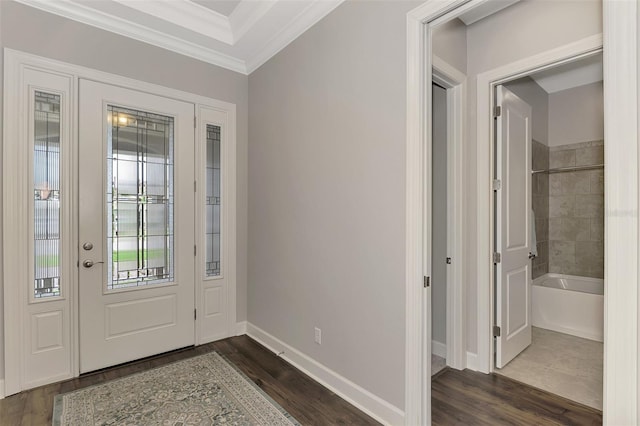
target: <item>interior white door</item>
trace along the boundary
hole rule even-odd
[[[81,80],[79,107],[79,231],[80,372],[86,372],[195,344],[194,296],[194,201],[194,104],[86,80]]]
[[[531,196],[531,107],[503,86],[497,86],[497,104],[502,110],[497,119],[497,133],[496,166],[497,177],[501,182],[501,189],[496,192],[496,251],[501,254],[501,259],[496,265],[496,322],[500,329],[500,335],[496,337],[496,367],[501,368],[531,344],[531,313],[530,262],[529,258],[530,246]]]

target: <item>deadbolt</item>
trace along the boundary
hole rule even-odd
[[[93,244],[90,242],[85,242],[82,247],[83,247],[84,250],[88,251],[93,249]]]

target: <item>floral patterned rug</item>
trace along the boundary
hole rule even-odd
[[[240,371],[216,353],[207,354],[169,364],[158,368],[56,396],[54,405],[53,426],[78,425],[165,425],[170,426],[205,425],[300,425],[297,421],[268,396]]]

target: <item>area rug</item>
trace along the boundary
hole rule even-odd
[[[56,396],[54,404],[53,426],[80,425],[165,425],[169,426],[210,425],[299,425],[299,423],[234,366],[217,353],[214,352],[169,364],[158,368]]]

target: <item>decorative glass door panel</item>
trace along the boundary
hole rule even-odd
[[[206,231],[205,239],[206,243],[206,251],[205,272],[206,276],[219,276],[221,267],[221,198],[221,128],[218,126],[207,124],[206,129]]]
[[[169,282],[173,279],[174,260],[173,241],[174,233],[173,210],[174,132],[174,118],[110,105],[107,108],[108,133],[107,138],[107,237],[108,273],[107,289],[110,290]]]
[[[190,345],[195,342],[194,299],[195,290],[194,229],[195,202],[194,185],[194,105],[159,96],[85,80],[80,81],[79,154],[79,207],[80,269],[79,283],[80,315],[80,371],[86,372]]]
[[[47,93],[40,91],[34,91],[34,144],[33,159],[34,239],[34,286],[33,295],[35,299],[60,296],[61,255],[60,240],[60,161],[60,135],[61,131],[60,114],[61,99],[60,95]]]

